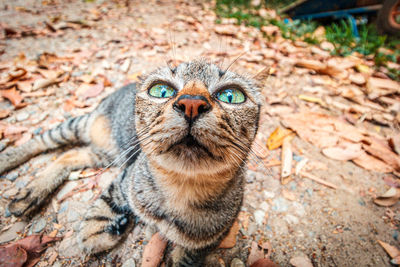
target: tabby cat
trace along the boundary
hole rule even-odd
[[[202,60],[179,64],[176,68],[162,67],[151,73],[137,86],[133,84],[125,86],[102,101],[96,109],[89,114],[69,119],[55,128],[35,137],[25,144],[5,151],[0,156],[0,173],[10,170],[42,152],[66,145],[77,145],[75,149],[65,152],[40,173],[32,182],[18,192],[7,208],[14,216],[29,216],[57,189],[73,170],[89,167],[104,167],[114,163],[119,159],[125,160],[124,169],[88,210],[77,235],[79,247],[86,253],[93,254],[112,248],[131,230],[137,219],[156,227],[160,234],[174,245],[166,261],[168,266],[202,266],[206,255],[219,244],[229,231],[242,205],[245,162],[256,134],[262,97],[257,82],[228,70],[224,71],[215,65]]]

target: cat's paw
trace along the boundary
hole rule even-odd
[[[200,267],[204,266],[204,263],[206,254],[202,252],[198,251],[191,251],[187,250],[180,246],[176,246],[172,248],[173,249],[169,252],[169,255],[166,255],[166,265],[169,267]]]
[[[85,218],[84,221],[81,222],[79,231],[77,237],[79,246],[82,251],[87,254],[95,254],[112,248],[117,245],[124,235],[128,227],[131,225],[129,215],[120,215],[115,217],[111,221],[109,218],[101,216],[94,216]]]
[[[43,192],[32,187],[28,187],[21,189],[9,204],[8,209],[10,213],[17,217],[28,216],[32,214],[40,206],[47,195]]]

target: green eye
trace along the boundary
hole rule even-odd
[[[226,89],[219,91],[216,96],[217,96],[218,100],[222,101],[222,102],[234,104],[242,103],[245,101],[245,97],[243,93],[240,90],[236,89]]]
[[[176,91],[171,87],[167,85],[163,84],[157,84],[152,87],[148,91],[150,95],[155,97],[162,98],[168,98],[174,96]]]

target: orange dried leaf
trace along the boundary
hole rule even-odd
[[[13,105],[13,106],[18,107],[21,103],[23,101],[23,97],[20,94],[16,89],[14,86],[13,88],[5,90],[1,90],[1,96],[9,100]]]
[[[281,146],[282,146],[284,138],[290,135],[294,136],[294,134],[292,131],[282,128],[278,126],[271,134],[268,138],[267,142],[267,146],[269,150],[273,150],[278,148]]]
[[[152,237],[147,245],[145,246],[142,258],[142,267],[154,267],[159,266],[159,264],[163,257],[165,248],[166,248],[167,242],[165,239],[163,239],[159,233],[155,233]]]
[[[391,258],[395,258],[400,255],[400,251],[394,246],[390,245],[389,244],[384,242],[380,240],[377,240],[380,245],[381,245]]]
[[[221,243],[220,242],[219,248],[231,248],[235,246],[236,242],[236,237],[239,231],[240,227],[237,221],[235,221],[230,230],[228,234]]]

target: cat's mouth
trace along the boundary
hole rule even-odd
[[[181,139],[170,146],[167,150],[167,152],[173,152],[181,154],[188,154],[189,151],[193,153],[195,153],[199,156],[203,154],[204,156],[204,154],[211,158],[216,158],[216,156],[204,145],[199,141],[190,133],[189,133]]]

